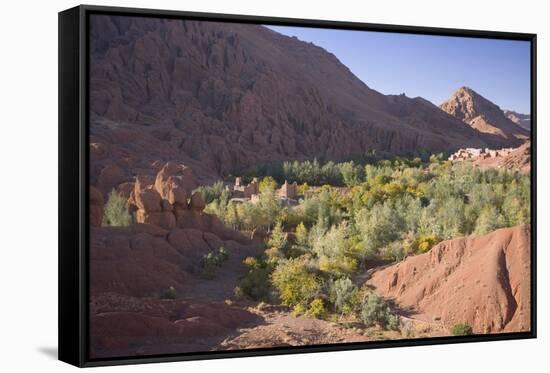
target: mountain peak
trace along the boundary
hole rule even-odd
[[[500,107],[465,85],[455,91],[447,100],[440,105],[441,109],[451,115],[461,120],[481,132],[491,134],[510,141],[511,145],[515,146],[519,144],[518,140],[523,140],[529,136],[524,129],[515,124],[508,118]]]

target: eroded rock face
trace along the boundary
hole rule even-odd
[[[156,177],[155,184],[155,189],[162,199],[168,200],[172,204],[176,204],[185,207],[187,204],[187,196],[190,196],[192,191],[198,186],[191,168],[183,165],[172,162],[168,162],[161,168]]]
[[[476,333],[521,332],[530,330],[531,285],[530,276],[530,225],[521,225],[516,227],[499,229],[484,236],[471,236],[442,242],[434,247],[427,253],[410,257],[397,264],[375,271],[367,283],[373,286],[377,292],[394,300],[399,307],[413,313],[418,318],[440,322],[450,327],[458,323],[468,323]]]
[[[90,87],[91,137],[94,144],[92,180],[96,180],[102,169],[112,163],[127,163],[127,177],[149,170],[153,175],[158,172],[159,161],[171,161],[192,167],[197,176],[205,178],[229,174],[236,168],[245,168],[266,161],[293,159],[339,159],[362,154],[369,150],[382,150],[397,153],[409,153],[423,149],[429,151],[447,151],[470,146],[478,147],[502,145],[496,136],[479,132],[421,98],[412,99],[404,96],[385,96],[371,89],[351,73],[337,58],[320,47],[281,35],[263,26],[222,23],[102,16],[93,16],[91,20],[91,82]]]

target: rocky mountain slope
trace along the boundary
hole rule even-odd
[[[530,327],[530,226],[525,225],[511,228],[504,228],[482,236],[471,236],[442,242],[434,247],[428,253],[410,257],[399,263],[375,271],[367,282],[381,294],[392,299],[402,312],[412,315],[417,318],[440,322],[449,327],[458,323],[467,323],[473,327],[474,332],[487,333],[528,331]]]
[[[510,110],[504,110],[504,112],[505,116],[513,122],[526,130],[530,131],[531,127],[531,117],[530,115],[518,113],[514,111]]]
[[[221,175],[264,161],[313,158],[338,159],[359,155],[373,149],[399,153],[452,151],[462,147],[500,146],[509,141],[491,133],[481,133],[422,99],[402,96],[385,96],[369,88],[333,55],[320,47],[279,34],[263,26],[252,25],[114,16],[92,16],[90,46],[91,58],[90,87],[92,183],[96,183],[105,167],[110,167],[108,175],[124,181],[136,173],[153,173],[151,162],[171,160],[191,166],[198,176]]]
[[[485,134],[491,134],[503,140],[502,147],[518,146],[525,140],[529,138],[529,132],[516,124],[509,119],[499,107],[476,92],[468,87],[460,87],[449,99],[439,106],[444,111],[468,124],[473,128]]]

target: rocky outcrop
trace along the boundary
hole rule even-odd
[[[170,230],[175,228],[190,229],[196,229],[202,232],[209,232],[223,239],[245,242],[249,239],[240,233],[226,227],[220,219],[215,216],[204,212],[205,204],[201,194],[192,190],[198,185],[190,167],[169,162],[160,168],[156,176],[140,175],[136,176],[128,201],[132,212],[134,212],[137,223],[149,224]]]
[[[285,36],[259,25],[102,16],[92,16],[90,50],[92,61],[90,75],[91,140],[93,144],[91,177],[92,183],[100,181],[106,188],[121,175],[114,169],[102,170],[112,163],[124,169],[128,179],[137,174],[157,174],[155,163],[171,161],[191,167],[198,178],[210,178],[268,161],[294,159],[343,159],[373,150],[407,153],[422,151],[447,151],[469,146],[494,147],[500,140],[492,134],[482,134],[423,99],[400,96],[385,96],[367,86],[333,55],[320,47]]]
[[[530,330],[531,292],[531,256],[530,225],[524,225],[511,228],[503,228],[482,236],[471,236],[442,242],[434,247],[427,253],[410,257],[399,263],[375,271],[367,282],[379,293],[393,300],[397,306],[414,317],[443,324],[449,327],[458,323],[469,323],[477,333],[517,332]]]
[[[499,107],[468,87],[461,87],[446,101],[439,106],[444,111],[468,124],[473,128],[483,133],[493,135],[501,140],[500,146],[504,147],[513,147],[518,146],[523,142],[529,138],[529,132],[511,121]]]

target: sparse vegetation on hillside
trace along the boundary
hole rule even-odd
[[[104,208],[103,225],[114,226],[120,226],[124,227],[132,224],[132,218],[128,210],[128,205],[126,199],[123,197],[113,189],[109,194],[107,202]]]
[[[456,324],[452,327],[450,331],[453,336],[462,336],[474,334],[471,326],[467,324],[463,323],[460,324]]]
[[[203,275],[208,278],[213,278],[218,268],[222,265],[224,261],[226,261],[229,255],[227,251],[224,247],[220,247],[217,251],[212,251],[202,256],[201,265],[203,269]]]
[[[177,299],[177,293],[176,289],[172,286],[170,286],[164,291],[163,292],[160,297],[162,299],[168,299],[172,300]]]

